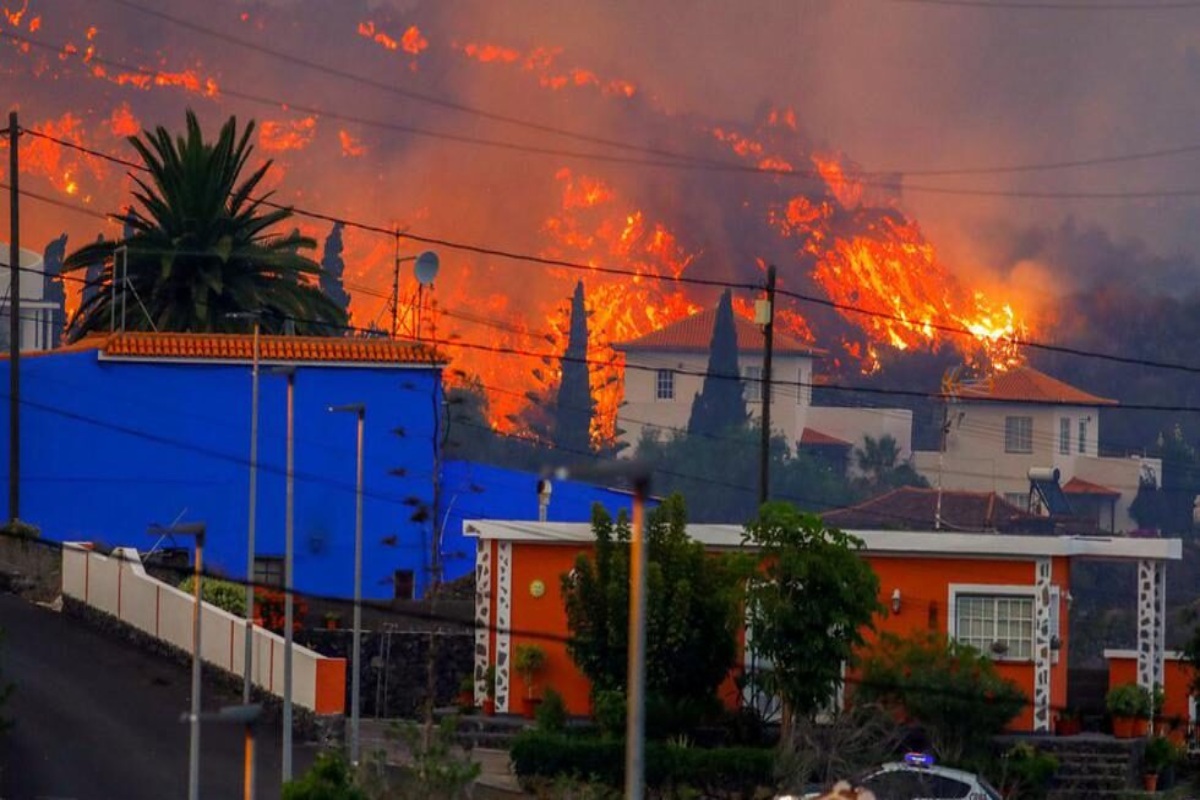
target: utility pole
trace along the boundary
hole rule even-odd
[[[762,396],[761,430],[759,505],[767,502],[769,495],[769,473],[770,455],[772,388],[773,324],[776,281],[776,268],[773,264],[768,266],[765,307],[761,301],[756,308],[756,321],[763,325],[764,345]]]
[[[401,261],[399,249],[400,247],[400,237],[398,231],[395,234],[395,245],[394,268],[393,283],[391,297],[390,301],[392,314],[391,327],[391,338],[394,339],[398,336],[398,310],[399,290],[400,268]]]
[[[9,311],[10,405],[9,490],[9,518],[12,523],[19,519],[20,485],[20,275],[19,210],[19,164],[18,145],[20,132],[17,111],[11,111],[9,117],[10,184]]]

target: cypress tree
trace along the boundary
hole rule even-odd
[[[339,306],[348,316],[350,298],[345,290],[343,283],[344,262],[342,258],[343,246],[342,236],[344,225],[340,222],[335,222],[328,236],[325,240],[323,254],[321,262],[322,273],[320,277],[320,286],[323,292]]]
[[[726,289],[718,306],[710,347],[710,355],[701,392],[694,399],[687,429],[689,434],[714,435],[745,425],[748,415],[739,372],[737,339],[733,316],[731,291]]]
[[[553,440],[555,447],[570,452],[588,452],[591,446],[590,431],[594,407],[591,391],[587,360],[588,338],[587,313],[585,308],[583,283],[579,281],[575,289],[572,302],[568,343],[562,362],[562,378],[558,389]]]

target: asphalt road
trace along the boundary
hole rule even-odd
[[[14,724],[0,742],[0,800],[168,800],[187,797],[189,730],[178,718],[190,705],[190,672],[187,667],[145,653],[124,642],[104,637],[84,623],[10,595],[0,595],[0,677],[16,686],[0,715]],[[243,740],[240,728],[207,725],[202,734],[200,795],[205,798],[238,798],[242,796]],[[281,796],[281,734],[277,723],[262,726],[258,737],[257,798],[268,800]],[[241,703],[240,694],[227,694],[205,685],[204,710]],[[316,753],[311,746],[297,745],[294,750],[294,772],[301,775]]]

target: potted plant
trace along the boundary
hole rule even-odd
[[[1174,764],[1178,757],[1178,750],[1166,737],[1154,736],[1148,740],[1143,756],[1143,772],[1144,788],[1149,792],[1156,791],[1160,775]]]
[[[489,665],[485,672],[485,682],[486,694],[483,706],[483,711],[486,716],[493,716],[495,712],[496,672],[495,665]]]
[[[1118,738],[1131,738],[1145,734],[1148,727],[1148,718],[1152,710],[1152,699],[1149,690],[1134,683],[1126,683],[1112,688],[1106,698],[1107,708],[1112,718],[1114,736]]]
[[[323,616],[326,630],[335,630],[340,628],[341,618],[341,614],[331,611],[327,611]]]
[[[534,719],[539,698],[535,696],[535,682],[538,675],[543,671],[546,661],[546,655],[544,650],[540,645],[528,643],[518,645],[515,652],[514,667],[522,677],[526,687],[526,696],[524,702],[524,711],[527,718]]]
[[[1078,710],[1070,708],[1065,708],[1059,714],[1056,720],[1055,727],[1055,733],[1059,736],[1071,736],[1076,735],[1082,732],[1082,717]]]
[[[470,713],[474,707],[474,681],[472,675],[465,675],[460,682],[457,700],[457,704],[461,712],[464,714]]]

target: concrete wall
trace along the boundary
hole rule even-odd
[[[805,425],[816,430],[847,442],[857,448],[863,447],[865,437],[870,436],[877,440],[890,435],[899,446],[901,462],[912,456],[912,412],[908,409],[867,408],[845,407],[811,406],[806,409],[807,418]],[[851,453],[851,465],[855,461]]]
[[[135,551],[117,548],[107,557],[79,544],[66,543],[62,551],[62,593],[187,653],[193,650],[194,597],[147,575]],[[302,647],[293,646],[293,703],[322,715],[341,714],[345,708],[346,660],[326,657]],[[244,620],[207,603],[201,605],[201,652],[203,661],[240,677],[244,676]],[[254,684],[277,696],[282,693],[284,638],[259,627],[253,630],[254,655],[252,677]]]

